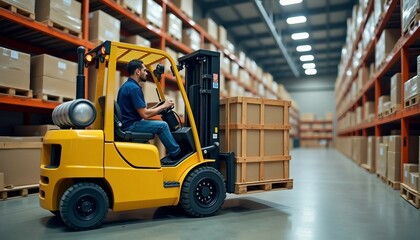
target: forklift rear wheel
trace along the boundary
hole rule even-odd
[[[214,168],[205,166],[206,167],[201,167],[194,170],[188,174],[183,184],[181,194],[181,205],[187,214],[197,217],[204,217],[213,215],[219,211],[223,204],[226,196],[226,191],[222,174]]]
[[[93,183],[84,182],[80,183],[77,183],[66,190],[61,199],[60,206],[61,217],[64,223],[69,227],[75,230],[83,230],[96,228],[100,225],[107,214],[109,206],[109,200],[106,192],[98,185]]]

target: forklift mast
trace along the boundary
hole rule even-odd
[[[198,132],[199,137],[202,147],[208,147],[210,151],[204,152],[205,158],[218,159],[220,150],[219,145],[219,99],[220,91],[219,87],[220,65],[220,53],[218,52],[203,50],[198,50],[194,52],[178,59],[179,63],[186,68],[185,79],[185,87],[191,107]],[[185,119],[185,126],[190,127],[191,125],[187,116]]]

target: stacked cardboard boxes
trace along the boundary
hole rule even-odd
[[[209,35],[211,37],[215,40],[219,39],[218,38],[218,26],[214,21],[213,19],[209,18],[203,18],[199,23],[200,25]]]
[[[29,90],[30,88],[30,55],[28,54],[6,48],[0,47],[1,54],[0,55],[0,65],[3,67],[0,67],[0,85],[4,87],[9,87],[18,89]]]
[[[387,164],[387,168],[386,175],[388,180],[395,182],[400,182],[401,176],[400,177],[401,167],[401,136],[397,136],[393,135],[394,136],[389,136],[388,147]]]
[[[385,60],[385,59],[391,52],[399,39],[401,35],[401,33],[400,29],[384,29],[376,45],[375,54],[375,58],[376,68],[379,69],[382,65],[382,64]]]
[[[407,163],[403,165],[404,169],[403,174],[404,174],[403,179],[403,183],[405,184],[414,190],[417,190],[418,188],[418,180],[419,168],[419,164]]]
[[[187,28],[189,29],[183,29],[182,32],[182,42],[189,47],[194,50],[198,50],[200,48],[201,44],[201,38],[200,34],[196,30],[192,28]]]
[[[69,98],[74,98],[76,94],[76,85],[77,67],[77,63],[76,63],[45,54],[31,57],[31,88],[35,94],[58,96]]]
[[[89,13],[89,40],[97,44],[101,43],[106,40],[115,41],[120,41],[120,21],[108,14],[100,10]]]
[[[400,109],[401,107],[401,75],[399,72],[391,77],[391,85],[390,100],[390,104],[391,112],[393,113]]]
[[[159,28],[162,28],[162,18],[163,10],[161,5],[157,3],[153,0],[143,0],[143,16],[146,20]]]
[[[48,26],[54,26],[55,23],[60,27],[64,28],[76,33],[81,33],[82,31],[81,8],[82,6],[80,2],[73,0],[44,0],[42,1],[36,1],[35,14],[36,12],[36,20],[42,22],[48,22]]]
[[[143,0],[120,0],[122,5],[127,8],[132,10],[133,11],[137,14],[141,16],[143,11]]]
[[[0,171],[3,176],[4,185],[0,186],[22,186],[38,184],[39,180],[39,171],[41,155],[42,141],[42,137],[0,137]]]
[[[376,137],[372,136],[368,136],[370,137],[367,137],[367,161],[366,166],[367,164],[367,169],[371,172],[376,172]]]
[[[190,18],[193,18],[193,0],[173,0],[172,2],[184,13]]]
[[[138,35],[131,35],[133,36],[126,37],[122,39],[122,43],[123,42],[129,43],[142,46],[151,47],[151,42],[149,40],[142,37]]]
[[[418,12],[420,8],[420,2],[417,0],[405,0],[403,1],[402,2],[402,28],[403,32],[405,32],[409,30],[410,29],[408,29],[411,22]]]
[[[182,20],[178,18],[175,14],[171,13],[168,13],[167,16],[167,32],[173,37],[179,41],[183,42],[182,41]]]

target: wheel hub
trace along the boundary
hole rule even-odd
[[[90,214],[94,213],[96,207],[95,203],[92,199],[86,198],[82,198],[79,201],[78,205],[77,203],[77,210],[81,216],[85,217],[90,215]]]
[[[204,206],[208,206],[212,204],[215,201],[216,195],[214,183],[212,181],[204,180],[200,182],[199,182],[196,189],[196,196],[199,203]]]

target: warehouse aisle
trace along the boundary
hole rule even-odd
[[[186,217],[174,208],[165,208],[117,213],[110,213],[106,221],[100,229],[81,232],[68,231],[59,220],[46,211],[38,207],[38,201],[36,196],[12,199],[0,202],[0,239],[152,239],[186,240],[191,239],[277,239],[318,239],[322,240],[335,239],[418,239],[420,235],[420,212],[402,199],[397,192],[385,185],[376,177],[356,165],[335,150],[315,149],[298,149],[292,151],[291,175],[294,179],[294,189],[289,191],[277,191],[237,196],[229,195],[222,210],[217,216],[199,219]]]

